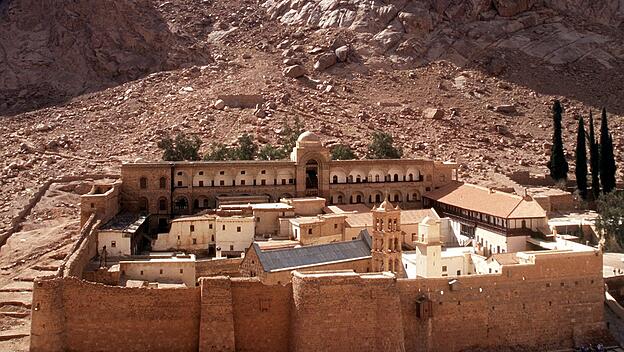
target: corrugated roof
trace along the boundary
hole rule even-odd
[[[348,261],[371,257],[371,243],[370,236],[366,230],[362,230],[358,239],[349,241],[293,248],[268,250],[262,250],[257,243],[253,243],[254,249],[265,272],[269,272],[285,270],[291,270],[304,267],[320,265],[344,261]]]
[[[487,214],[502,218],[538,218],[547,216],[544,210],[538,203],[532,199],[528,200],[516,195],[471,184],[467,184],[462,182],[453,182],[444,187],[432,191],[425,194],[424,197],[435,200],[439,202],[460,208]]]
[[[418,209],[416,210],[401,210],[401,224],[416,224],[421,222],[424,218],[428,216],[435,219],[439,219],[439,216],[431,209]],[[372,212],[368,212],[364,213],[360,213],[346,214],[346,223],[351,227],[361,227],[372,226]]]
[[[110,220],[99,229],[105,231],[118,231],[130,233],[134,233],[147,219],[147,215],[139,215],[131,213],[122,213],[117,215]]]

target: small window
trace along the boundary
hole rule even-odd
[[[199,187],[204,187],[204,181],[199,181]]]
[[[461,276],[461,270],[457,270],[457,276]]]
[[[160,187],[161,189],[165,189],[166,187],[166,182],[167,182],[165,177],[161,177],[160,180]]]
[[[237,228],[237,232],[241,232],[241,228],[239,225]]]
[[[337,229],[338,228],[338,224],[334,224],[334,229]]]
[[[203,176],[204,174],[203,170],[202,172],[201,170],[199,173],[200,176]]]
[[[197,239],[193,238],[192,241],[193,245],[196,245],[197,243]]]
[[[163,272],[163,269],[160,269],[160,273],[162,276]]]
[[[224,171],[220,171],[219,173],[220,175],[224,175]]]
[[[447,271],[447,266],[442,266],[442,271],[445,272]]]
[[[224,186],[225,184],[224,180],[220,180],[220,186]]]
[[[261,185],[264,185],[262,186],[266,185],[266,180],[262,179],[264,180],[261,180]]]
[[[177,174],[178,176],[182,176],[184,174],[182,172],[178,172]]]
[[[245,185],[245,180],[241,180],[240,183],[240,185]]]
[[[312,234],[313,232],[314,231],[310,228],[309,230],[308,228],[308,234]]]
[[[289,184],[293,184],[294,183],[294,179],[290,178],[292,179],[289,179]]]
[[[177,239],[180,240],[180,236],[177,236]]]
[[[222,230],[225,231],[226,227],[225,225],[222,225]]]
[[[230,245],[230,251],[233,251],[234,250],[234,246],[232,245]]]
[[[213,229],[213,224],[209,224],[209,229]]]
[[[281,182],[282,185],[285,185],[286,183],[286,179],[282,179]]]
[[[111,246],[112,248],[116,248],[116,241],[111,241]]]
[[[180,179],[177,183],[178,187],[182,187],[183,184],[181,180]]]
[[[215,239],[214,235],[211,235],[211,241],[214,242],[215,240]]]
[[[140,188],[142,189],[146,189],[147,187],[147,179],[146,177],[142,177],[141,179],[140,177]]]
[[[247,173],[244,171],[239,172],[242,174],[240,175],[244,175]]]
[[[179,270],[180,274],[183,274],[184,273],[183,269],[181,269]]]
[[[95,207],[94,203],[90,203],[90,207],[93,208]]]
[[[140,275],[143,275],[144,273],[142,269],[140,272]]]
[[[190,225],[190,231],[193,232],[195,231],[195,229],[194,225]]]
[[[262,174],[266,174],[266,170],[262,170],[261,173]]]

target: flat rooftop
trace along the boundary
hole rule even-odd
[[[242,204],[244,203],[236,204],[228,204],[220,205],[220,208],[224,210],[234,210],[251,208],[253,210],[280,210],[284,211],[287,210],[292,210],[295,208],[288,204],[278,202],[274,203],[250,203]]]
[[[106,223],[99,229],[102,231],[117,231],[131,233],[135,233],[138,229],[147,219],[147,215],[140,215],[129,213],[123,213],[117,215]]]

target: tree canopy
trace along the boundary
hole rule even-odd
[[[371,159],[397,159],[401,158],[402,154],[402,149],[394,146],[394,141],[392,136],[388,133],[378,131],[373,133],[371,142],[368,147],[368,152],[367,156]]]
[[[587,159],[586,140],[586,136],[583,119],[582,115],[579,119],[577,134],[576,157],[576,162],[575,173],[577,185],[577,188],[582,199],[586,199],[587,195]]]
[[[172,138],[168,135],[161,139],[157,144],[158,148],[163,149],[163,160],[170,161],[195,161],[201,159],[199,151],[202,143],[200,138],[196,136],[189,137],[184,134],[180,133],[174,138]]]
[[[331,152],[331,158],[334,160],[352,160],[357,158],[355,154],[352,149],[348,146],[341,144],[339,144],[332,147]]]
[[[569,169],[565,154],[562,137],[562,118],[563,108],[561,104],[558,100],[555,100],[552,108],[553,120],[553,142],[550,159],[548,166],[550,171],[550,175],[555,181],[566,180]]]
[[[596,225],[599,230],[603,231],[608,248],[613,249],[620,249],[624,248],[624,192],[611,192],[600,196],[597,203],[597,208],[599,216],[596,221]],[[617,247],[613,245],[617,243]]]
[[[613,148],[612,136],[609,131],[606,109],[603,108],[602,112],[601,123],[600,148],[600,176],[603,192],[608,193],[614,190],[616,186],[616,180],[615,176],[616,172],[616,167]]]

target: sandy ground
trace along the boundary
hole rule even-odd
[[[63,185],[53,185],[23,224],[21,231],[14,234],[0,250],[0,351],[28,351],[30,339],[30,312],[32,300],[32,285],[35,277],[54,274],[62,260],[69,251],[72,244],[77,238],[79,227],[79,195],[71,191],[76,183]]]

